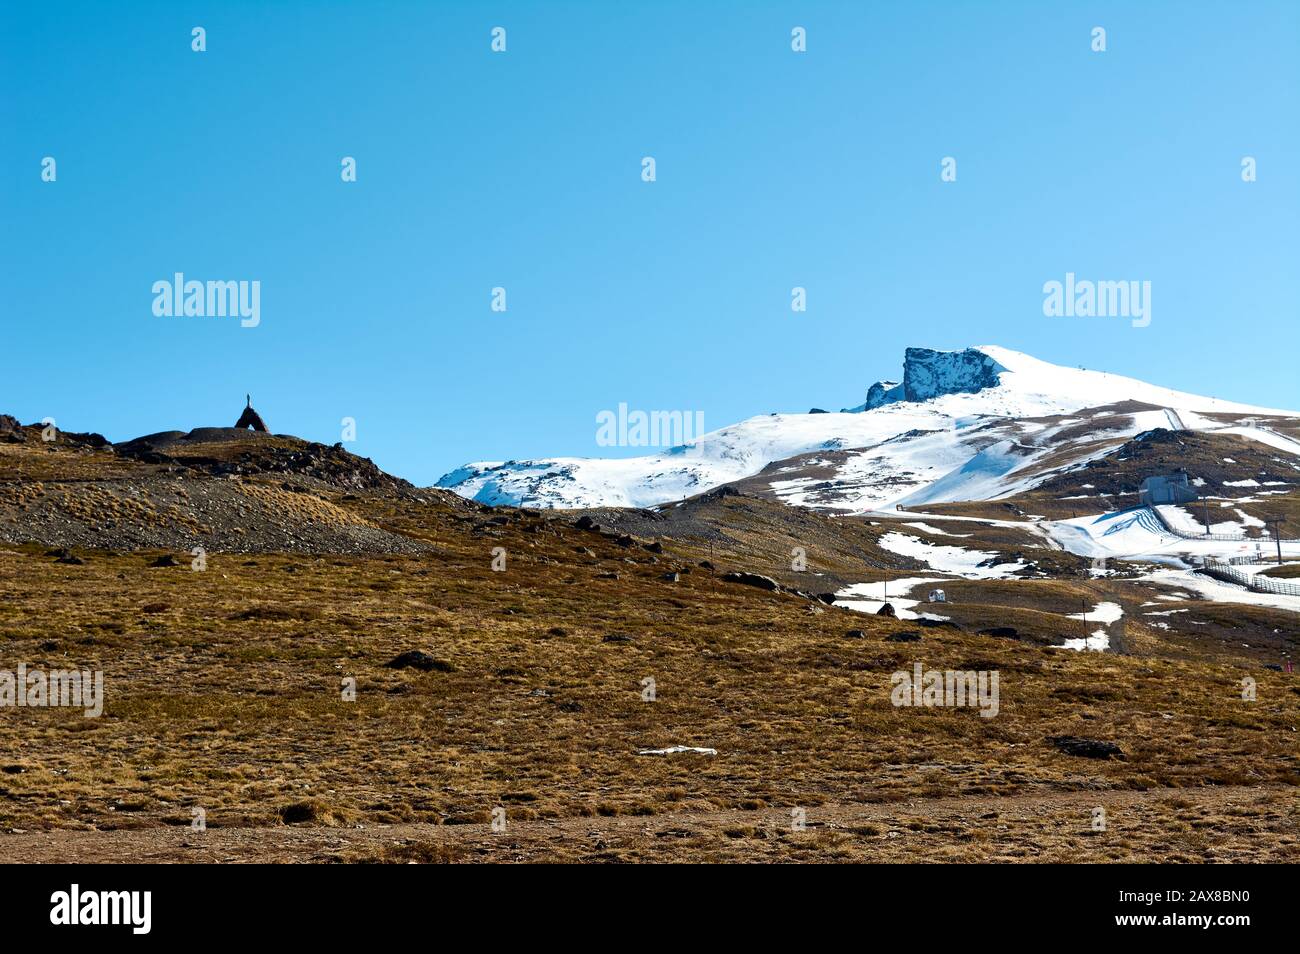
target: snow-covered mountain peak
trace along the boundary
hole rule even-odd
[[[957,351],[942,351],[912,347],[906,348],[902,382],[880,381],[870,387],[866,404],[849,410],[859,412],[901,402],[919,403],[955,395],[979,394],[975,401],[965,401],[976,414],[981,406],[997,416],[1039,414],[1054,411],[1063,412],[1130,400],[1187,411],[1286,415],[1288,411],[1262,408],[1169,389],[1118,374],[1054,364],[998,345],[984,345]]]
[[[1229,418],[1293,414],[1170,390],[1117,374],[1055,365],[1009,349],[991,345],[949,352],[907,348],[902,382],[877,382],[863,406],[838,413],[760,415],[706,434],[689,452],[670,447],[636,458],[560,458],[468,464],[444,476],[437,485],[487,504],[563,508],[655,506],[749,478],[789,503],[859,513],[901,501],[990,499],[1045,477],[1033,463],[1055,453],[1058,466],[1066,466],[1075,445],[1080,455],[1105,452],[1096,444],[1118,442],[1153,428],[1249,430]]]
[[[1053,364],[1023,353],[994,345],[984,345],[969,350],[987,356],[1001,366],[999,389],[1040,401],[1064,411],[1125,401],[1138,401],[1160,407],[1183,411],[1272,415],[1290,415],[1292,411],[1265,408],[1188,393],[1151,384],[1134,378],[1102,371]]]

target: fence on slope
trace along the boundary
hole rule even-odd
[[[1206,574],[1226,582],[1237,583],[1257,592],[1300,597],[1300,585],[1284,580],[1275,579],[1259,574],[1252,574],[1239,569],[1237,565],[1210,557],[1204,557],[1201,565]]]
[[[1262,543],[1272,543],[1272,537],[1250,537],[1244,534],[1211,533],[1193,532],[1176,527],[1161,513],[1157,507],[1146,507],[1165,531],[1180,538],[1192,540],[1208,540],[1222,542],[1245,542],[1256,541]],[[1282,539],[1284,543],[1300,542],[1294,540]]]

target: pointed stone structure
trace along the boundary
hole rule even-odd
[[[261,417],[251,406],[251,395],[246,395],[246,406],[235,425],[239,429],[250,428],[255,431],[267,433],[268,429]]]

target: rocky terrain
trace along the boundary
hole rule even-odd
[[[418,552],[421,546],[403,535],[387,532],[350,505],[359,492],[377,496],[415,494],[410,484],[380,471],[371,461],[354,456],[342,448],[248,430],[211,427],[149,435],[114,446],[96,434],[56,433],[46,440],[41,425],[21,426],[11,418],[0,428],[0,541],[112,550],[151,548],[186,551],[341,553]]]

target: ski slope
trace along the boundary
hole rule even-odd
[[[1177,586],[1215,601],[1260,606],[1300,612],[1300,596],[1257,592],[1192,571],[1200,559],[1209,556],[1222,561],[1257,556],[1262,564],[1275,559],[1277,546],[1268,540],[1234,542],[1181,538],[1167,532],[1145,507],[1130,510],[1095,515],[1064,521],[1042,521],[1035,526],[1052,540],[1070,552],[1095,559],[1125,559],[1165,564],[1169,567],[1146,574],[1139,579],[1169,586]],[[1300,558],[1300,541],[1282,541],[1283,558]],[[1258,571],[1262,566],[1240,565],[1239,569],[1249,573]]]

